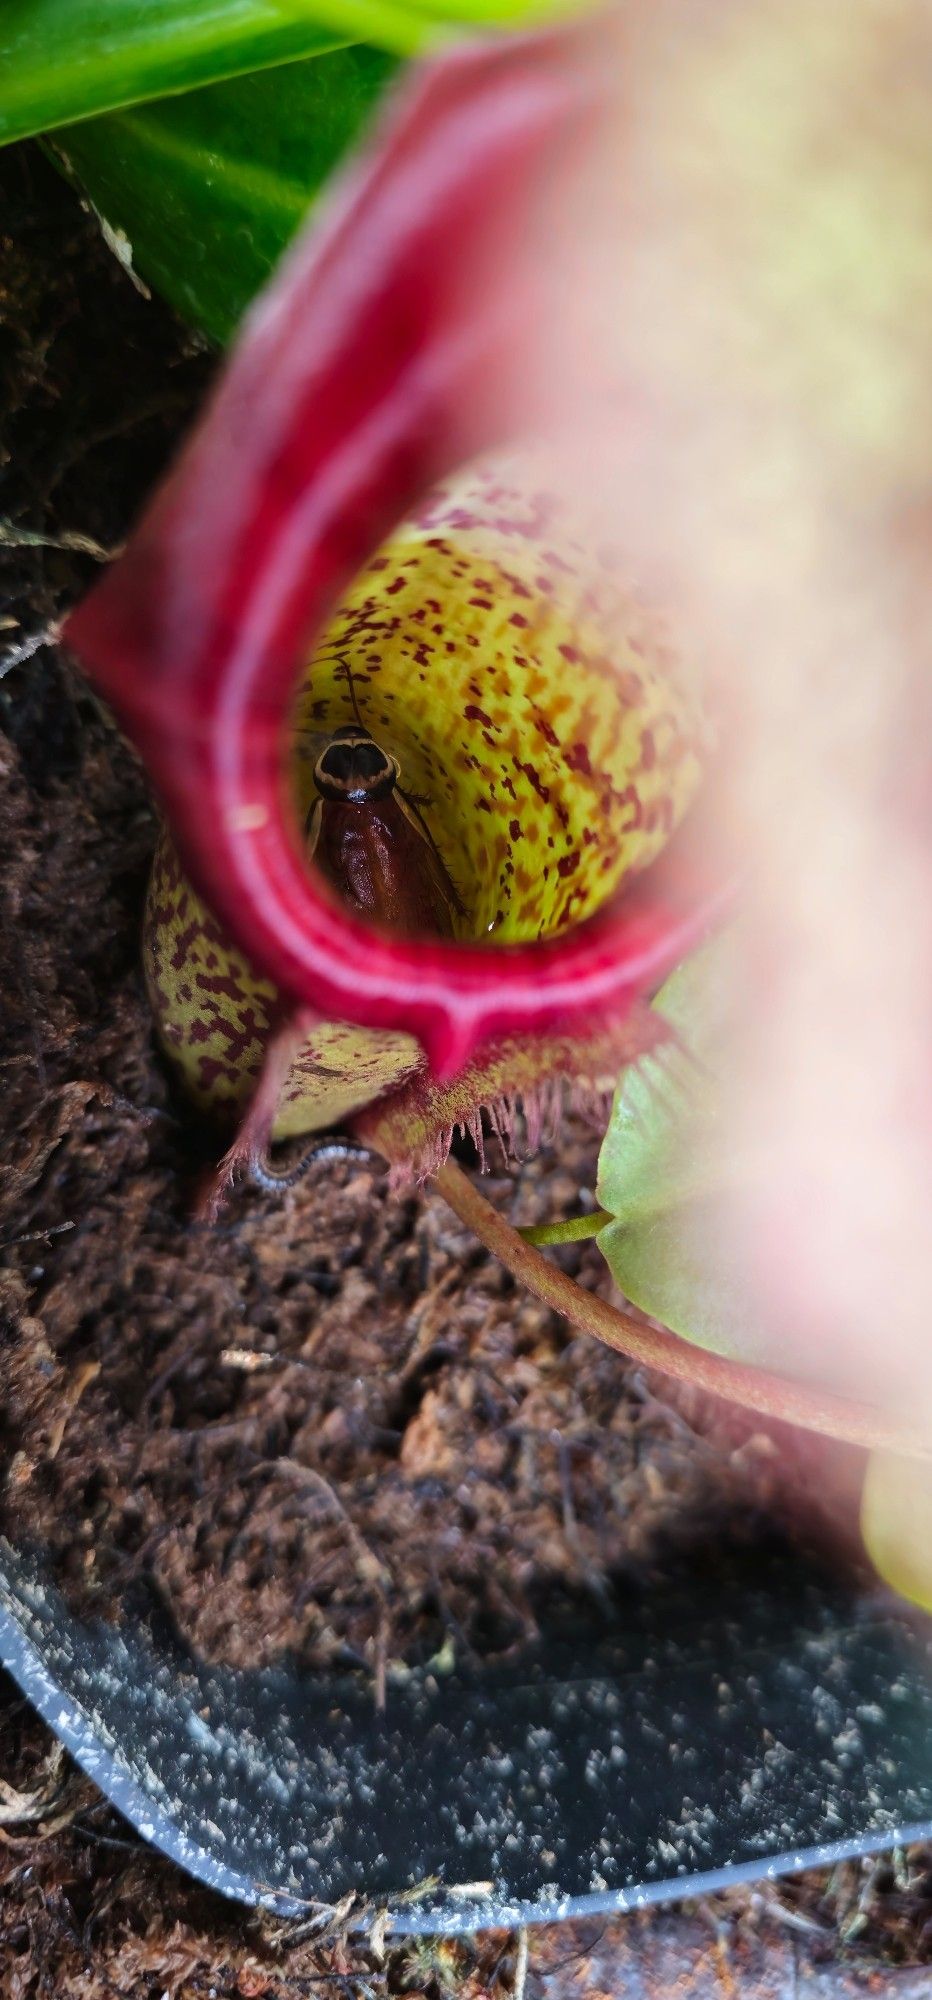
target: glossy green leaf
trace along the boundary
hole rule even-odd
[[[225,340],[264,281],[337,160],[354,141],[396,65],[395,57],[359,45],[72,126],[54,135],[54,151],[118,237],[119,252],[187,318],[217,339]]]
[[[505,25],[533,19],[550,11],[537,0],[2,0],[0,20],[0,143],[102,113],[362,40],[404,55],[415,52],[445,28]]]
[[[727,1155],[718,1084],[727,1062],[733,1016],[736,968],[733,940],[727,936],[715,940],[680,967],[663,988],[654,1005],[676,1032],[677,1041],[622,1073],[600,1159],[597,1192],[600,1203],[615,1218],[597,1237],[618,1286],[631,1301],[691,1342],[750,1362],[767,1359],[767,1342],[751,1287],[735,1260],[726,1265],[720,1253],[722,1196],[744,1168]]]

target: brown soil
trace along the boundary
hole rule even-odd
[[[755,1533],[755,1451],[715,1448],[622,1362],[519,1293],[431,1194],[392,1198],[377,1164],[321,1168],[279,1199],[242,1189],[212,1229],[192,1220],[194,1192],[219,1143],[180,1103],[153,1041],[139,966],[139,918],[156,823],[136,761],[66,659],[47,645],[3,674],[2,653],[40,630],[80,592],[96,567],[87,553],[19,544],[6,548],[7,587],[0,603],[0,1006],[2,1010],[0,1532],[47,1546],[74,1601],[109,1615],[140,1576],[156,1589],[185,1638],[204,1655],[254,1666],[281,1653],[378,1674],[393,1657],[424,1658],[442,1645],[500,1656],[522,1642],[557,1595],[605,1604],[621,1578],[647,1578],[672,1547]],[[3,248],[2,405],[7,543],[22,529],[115,546],[205,386],[211,363],[163,310],[137,296],[70,195],[29,148],[0,157],[0,184],[11,220]],[[82,1791],[58,1833],[0,1849],[8,1957],[0,1994],[150,1992],[278,1993],[312,1991],[322,1976],[348,1979],[349,1965],[312,1947],[281,1974],[285,1946],[137,1850],[103,1808]],[[567,1213],[594,1181],[595,1138],[573,1125],[559,1147],[490,1185],[491,1197],[533,1222]],[[388,1989],[439,1993],[452,1969],[473,1993],[504,1990],[514,1970],[502,1940],[450,1949],[449,1968],[396,1952]],[[29,1790],[47,1740],[10,1699],[0,1713],[8,1781]],[[926,1951],[927,1891],[912,1888],[883,1947],[896,1959]],[[598,1251],[585,1245],[559,1253],[584,1284],[608,1285]],[[729,1933],[756,1923],[748,1897],[714,1918]],[[583,1951],[582,1933],[545,1950],[553,1964]],[[636,1932],[614,1926],[620,1965]],[[669,1919],[642,1930],[648,1957]],[[375,1961],[355,1960],[353,1980],[376,1977]]]

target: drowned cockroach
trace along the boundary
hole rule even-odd
[[[420,809],[420,800],[402,788],[400,761],[380,746],[363,723],[349,662],[338,658],[350,692],[356,722],[336,729],[312,767],[316,796],[305,822],[308,851],[320,872],[355,912],[374,924],[412,936],[454,937],[463,907]]]
[[[316,866],[351,908],[373,923],[411,935],[453,938],[464,908],[420,810],[422,801],[402,788],[400,761],[377,744],[362,720],[349,661],[336,656],[349,688],[355,723],[337,728],[320,752],[312,769],[316,794],[304,824],[309,852]],[[262,1152],[250,1158],[252,1181],[268,1193],[293,1187],[312,1164],[346,1160],[369,1152],[363,1143],[352,1138],[316,1141],[293,1166],[280,1169]]]

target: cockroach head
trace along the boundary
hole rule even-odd
[[[399,776],[399,762],[380,747],[364,729],[354,724],[339,728],[318,759],[314,769],[314,782],[319,795],[327,801],[359,804],[372,803],[391,795]]]

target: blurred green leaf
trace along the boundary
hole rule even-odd
[[[702,949],[675,972],[656,998],[656,1008],[676,1031],[677,1041],[624,1072],[615,1097],[610,1125],[601,1151],[597,1189],[598,1200],[615,1218],[596,1238],[619,1287],[630,1300],[692,1343],[751,1362],[767,1359],[767,1342],[751,1287],[735,1262],[726,1269],[720,1252],[722,1197],[742,1168],[727,1156],[718,1082],[727,1064],[734,1006],[736,968],[733,938],[724,935]]]
[[[54,135],[54,151],[118,237],[119,252],[186,317],[220,342],[228,338],[249,301],[260,288],[333,167],[367,121],[372,105],[397,67],[395,57],[360,45],[68,127]]]
[[[0,14],[0,143],[141,102],[364,40],[403,55],[415,52],[445,28],[478,28],[514,24],[544,16],[541,0],[3,0]]]

